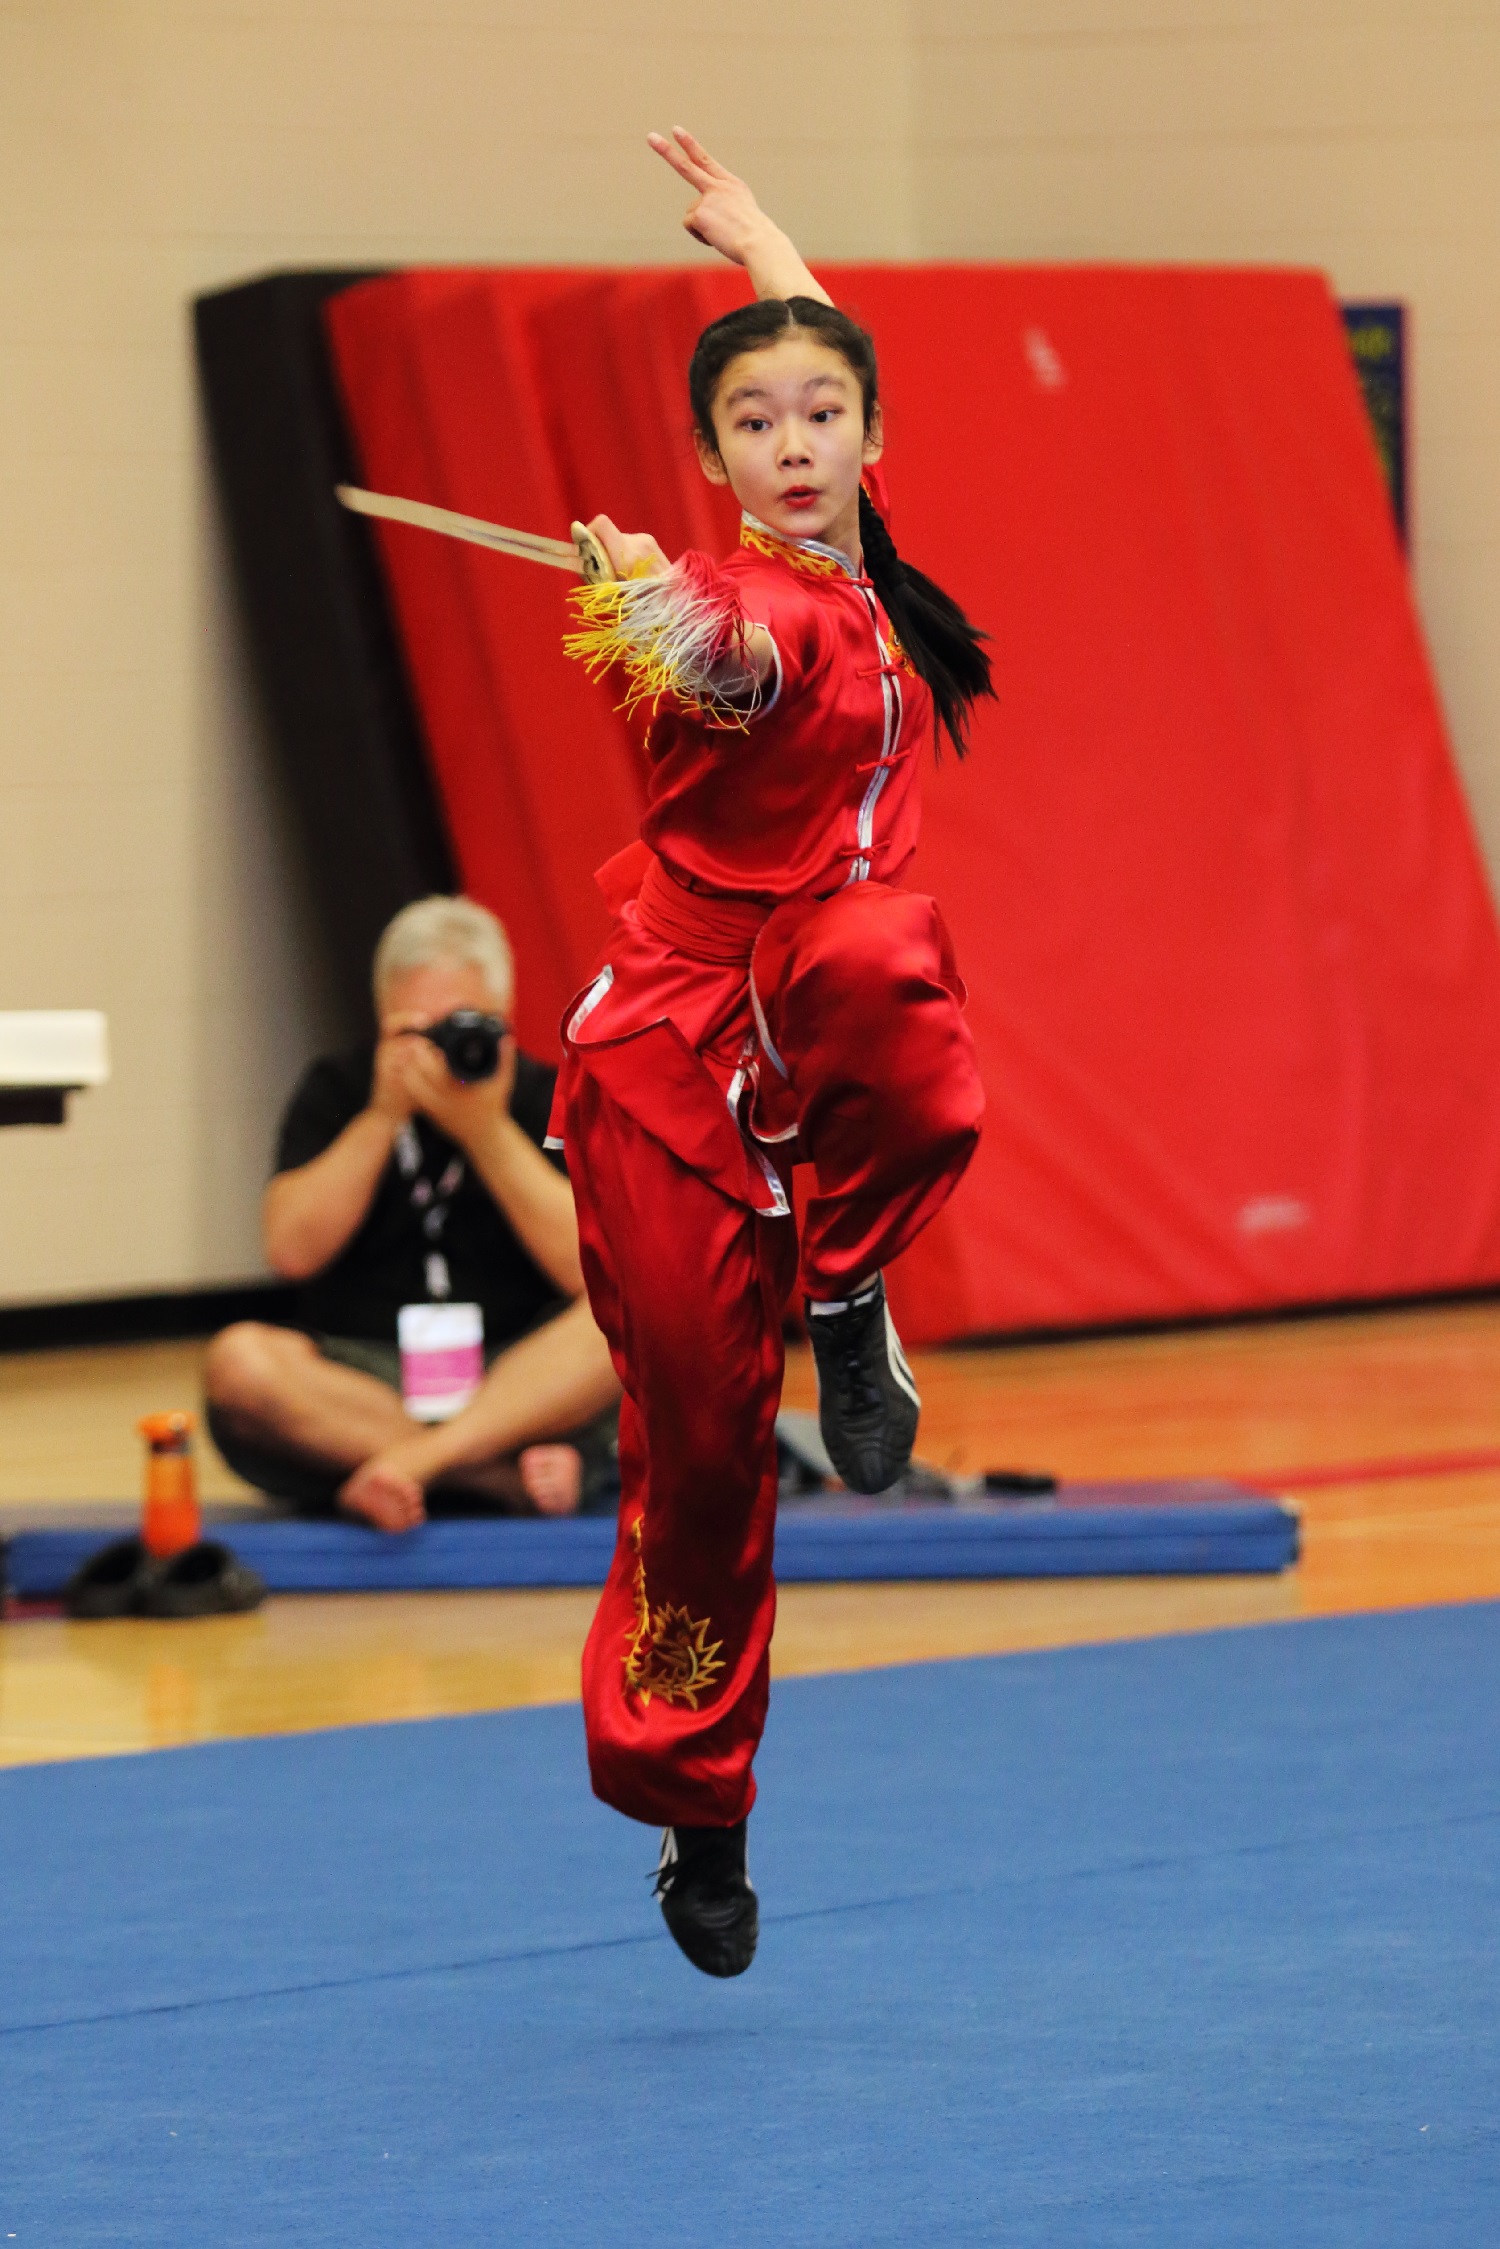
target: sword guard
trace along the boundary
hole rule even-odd
[[[612,582],[615,575],[604,547],[597,537],[581,521],[574,521],[570,527],[570,533],[577,551],[580,571],[585,581],[591,585]]]

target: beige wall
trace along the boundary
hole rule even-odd
[[[105,1006],[115,1039],[115,1082],[79,1101],[67,1132],[13,1131],[0,1139],[0,1301],[203,1284],[257,1271],[255,1196],[278,1105],[329,1021],[300,937],[307,918],[251,716],[201,455],[185,311],[192,293],[278,264],[335,262],[677,258],[679,196],[639,151],[644,126],[685,115],[757,179],[811,249],[824,255],[1287,260],[1327,266],[1342,292],[1405,295],[1417,314],[1419,584],[1491,864],[1500,865],[1500,657],[1486,628],[1500,587],[1500,405],[1488,369],[1500,255],[1500,17],[1492,7],[1217,0],[837,0],[816,11],[770,0],[757,12],[653,0],[610,12],[537,0],[0,0],[0,1006]]]

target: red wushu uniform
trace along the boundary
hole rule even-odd
[[[670,698],[658,708],[647,741],[652,765],[642,842],[600,871],[617,921],[599,974],[563,1019],[565,1054],[553,1130],[562,1133],[577,1201],[585,1282],[625,1391],[621,1425],[621,1526],[614,1561],[583,1657],[590,1769],[597,1794],[644,1822],[733,1825],[754,1799],[752,1762],[764,1726],[775,1601],[771,1568],[778,1478],[774,1427],[783,1374],[782,1311],[799,1275],[790,1182],[795,1161],[815,1167],[800,1256],[803,1289],[825,1301],[891,1261],[946,1201],[974,1150],[983,1102],[947,932],[932,900],[899,887],[917,841],[921,766],[933,740],[931,696],[895,647],[871,586],[834,549],[780,540],[747,518],[743,545],[712,577],[714,596],[769,631],[777,653],[760,705],[747,721]]]

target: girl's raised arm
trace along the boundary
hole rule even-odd
[[[648,143],[694,191],[696,200],[683,219],[686,230],[732,262],[745,266],[758,299],[806,296],[831,305],[833,300],[809,270],[791,240],[761,210],[749,185],[715,161],[687,129],[675,126],[670,137],[649,133]]]

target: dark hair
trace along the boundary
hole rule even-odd
[[[864,567],[907,658],[932,693],[937,721],[963,757],[971,705],[981,696],[993,696],[990,661],[981,643],[989,637],[971,623],[957,603],[929,577],[900,558],[885,522],[863,487],[858,505]],[[860,382],[865,429],[870,428],[878,401],[878,372],[873,338],[846,314],[816,298],[762,299],[713,321],[700,335],[688,371],[689,394],[695,426],[705,446],[719,452],[712,409],[725,368],[740,353],[767,348],[788,333],[805,332],[842,356]]]

